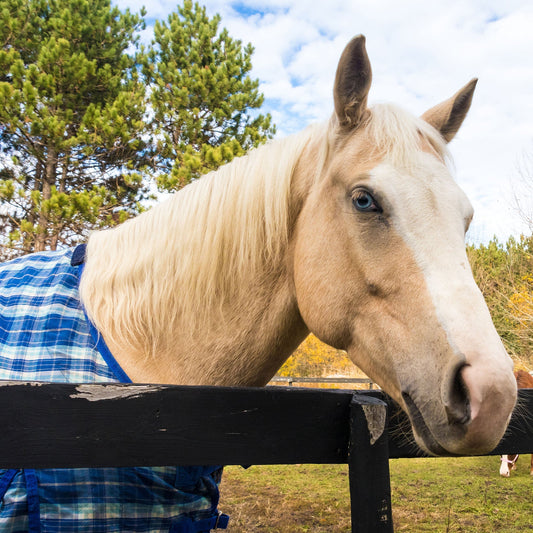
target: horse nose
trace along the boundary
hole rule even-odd
[[[450,364],[444,377],[442,384],[441,393],[444,406],[449,425],[466,425],[471,419],[472,415],[469,391],[463,376],[463,372],[467,365],[464,357],[460,357],[451,364]]]

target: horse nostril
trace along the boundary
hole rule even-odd
[[[449,425],[465,425],[470,421],[471,417],[470,400],[468,390],[462,376],[462,370],[468,365],[462,364],[457,366],[451,374],[448,383],[444,384],[445,390],[443,395],[444,405]]]

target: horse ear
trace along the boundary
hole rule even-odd
[[[341,127],[350,130],[358,126],[367,111],[367,97],[371,83],[371,65],[365,49],[365,36],[359,35],[351,40],[342,53],[337,69],[334,87],[334,100],[336,116]]]
[[[458,131],[470,107],[474,91],[478,80],[473,79],[449,99],[441,103],[422,114],[422,118],[440,132],[446,142],[450,142]]]

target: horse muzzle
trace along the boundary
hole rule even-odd
[[[433,394],[429,396],[418,391],[404,390],[401,395],[403,406],[411,421],[415,438],[420,447],[432,455],[480,455],[491,452],[502,438],[509,422],[516,401],[517,393],[516,382],[511,370],[507,368],[498,370],[484,366],[458,362],[442,379],[440,399]]]

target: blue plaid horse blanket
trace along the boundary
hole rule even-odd
[[[0,470],[0,529],[1,533],[36,532],[72,533],[149,532],[195,533],[226,528],[228,517],[217,512],[221,467],[183,467],[167,466],[154,468],[28,469]],[[79,300],[78,287],[85,250],[83,246],[65,251],[37,253],[0,264],[0,380],[15,380],[86,383],[91,382],[130,382],[87,317]]]

